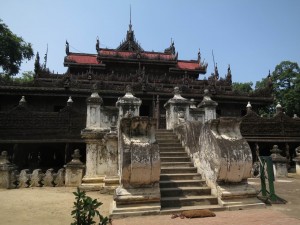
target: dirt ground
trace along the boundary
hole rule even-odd
[[[0,189],[0,225],[41,225],[69,225],[73,220],[71,213],[75,197],[72,192],[77,188],[55,187],[51,188],[47,187],[39,188],[26,188],[6,190],[7,189]],[[170,215],[145,217],[136,217],[114,220],[112,225],[138,225],[142,224],[146,225],[155,224],[169,225],[182,224],[227,224],[291,224],[300,224],[300,216],[299,212],[300,198],[300,176],[289,176],[288,178],[276,179],[275,184],[276,194],[286,200],[287,204],[274,204],[263,209],[218,212],[216,218],[207,218],[204,220],[183,220],[179,219],[175,220],[170,219]],[[110,205],[113,199],[112,195],[101,194],[98,192],[87,192],[87,195],[103,203],[100,209],[101,214],[105,216],[109,215]],[[248,182],[259,190],[260,188],[260,183],[259,179],[249,179]]]
[[[71,213],[75,197],[72,192],[76,191],[76,188],[58,187],[53,188],[45,187],[40,188],[36,187],[37,188],[30,188],[14,189],[10,190],[0,189],[0,225],[37,225],[41,224],[46,225],[65,225],[70,224],[73,220]],[[99,192],[88,192],[87,195],[103,203],[100,207],[100,211],[102,215],[107,216],[109,213],[110,202],[112,202],[112,195],[107,195],[99,194]]]

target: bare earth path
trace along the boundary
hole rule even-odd
[[[62,187],[48,188],[44,187],[40,188],[27,188],[8,190],[0,189],[0,224],[3,225],[45,225],[65,225],[70,224],[73,220],[71,216],[71,213],[75,197],[72,192],[76,190],[75,188],[68,188]],[[89,192],[86,194],[94,199],[96,198],[104,204],[100,208],[101,214],[108,215],[109,205],[112,200],[112,195],[103,195],[96,192]]]
[[[187,225],[185,224],[194,225],[204,224],[207,225],[241,225],[253,224],[266,225],[279,225],[283,224],[300,225],[300,177],[292,176],[292,177],[281,179],[277,179],[275,183],[275,190],[278,195],[288,201],[287,204],[283,204],[268,206],[264,209],[257,209],[234,211],[228,211],[216,212],[216,217],[189,219],[171,219],[170,215],[164,215],[136,217],[117,219],[113,221],[112,225]],[[75,198],[72,192],[76,190],[75,188],[28,188],[8,190],[0,189],[0,225],[58,225],[69,225],[73,220],[70,214],[72,209]],[[103,215],[108,216],[110,204],[113,196],[100,194],[97,192],[88,192],[87,195],[93,198],[96,198],[104,204],[99,208]],[[249,179],[250,183],[259,188],[259,179]]]

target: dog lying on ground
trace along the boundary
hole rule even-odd
[[[182,219],[185,218],[193,218],[210,217],[214,217],[216,216],[215,213],[207,209],[200,209],[198,210],[190,210],[184,211],[180,213],[176,214],[172,214],[171,218],[173,219],[179,217]]]

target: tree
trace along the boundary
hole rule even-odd
[[[30,71],[27,71],[23,72],[21,77],[17,77],[13,78],[13,81],[16,82],[21,83],[19,84],[29,83],[33,82],[34,78],[34,72]]]
[[[273,84],[273,89],[275,100],[275,106],[279,102],[285,109],[286,114],[292,117],[294,113],[300,115],[300,69],[297,63],[288,61],[283,61],[277,65],[271,75],[267,78],[262,79],[262,81],[256,83],[256,89],[260,88],[268,83],[268,79],[272,79],[271,80]]]
[[[253,83],[252,82],[238,83],[240,82],[235,82],[232,84],[233,90],[233,91],[240,92],[249,93],[253,90],[252,87]]]
[[[34,56],[33,50],[31,44],[24,41],[22,37],[20,37],[13,33],[1,19],[0,20],[0,66],[7,75],[12,76],[18,74],[22,61],[26,59],[29,60]]]

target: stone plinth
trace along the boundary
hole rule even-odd
[[[179,88],[175,86],[174,91],[174,97],[168,100],[165,104],[164,106],[166,110],[166,128],[169,130],[173,129],[180,124],[185,122],[185,121],[189,120],[190,116],[189,115],[189,109],[191,102],[180,95]]]
[[[112,215],[127,213],[129,209],[136,210],[141,210],[141,208],[146,211],[154,213],[158,213],[160,209],[160,191],[159,187],[160,171],[160,164],[159,149],[155,137],[155,128],[156,126],[155,121],[147,117],[135,117],[131,118],[124,118],[120,121],[119,134],[120,139],[119,143],[120,161],[120,186],[116,189],[114,197],[114,202],[112,210]]]
[[[8,159],[8,155],[6,151],[2,151],[0,157],[0,188],[5,188],[9,189],[11,188],[15,188],[15,184],[14,183],[15,179],[13,175],[14,174],[13,171],[17,168],[14,164],[10,163]]]
[[[81,133],[82,138],[85,140],[86,144],[86,169],[85,174],[82,180],[82,184],[80,188],[86,190],[86,191],[93,190],[100,190],[104,185],[105,171],[101,171],[101,167],[99,170],[98,166],[101,166],[103,169],[103,165],[99,165],[99,159],[101,159],[101,155],[105,153],[104,146],[102,141],[104,137],[108,132],[109,131],[101,131],[99,128],[98,130],[92,129],[84,129]]]
[[[287,168],[287,159],[279,154],[283,151],[279,149],[277,145],[275,145],[274,144],[273,149],[270,150],[272,154],[271,155],[272,160],[273,164],[274,173],[275,177],[287,177],[288,173]]]
[[[65,186],[72,187],[76,187],[80,185],[82,181],[85,166],[80,160],[81,155],[80,154],[79,149],[74,150],[74,154],[72,156],[73,159],[66,165],[65,166],[66,170],[65,179]]]

